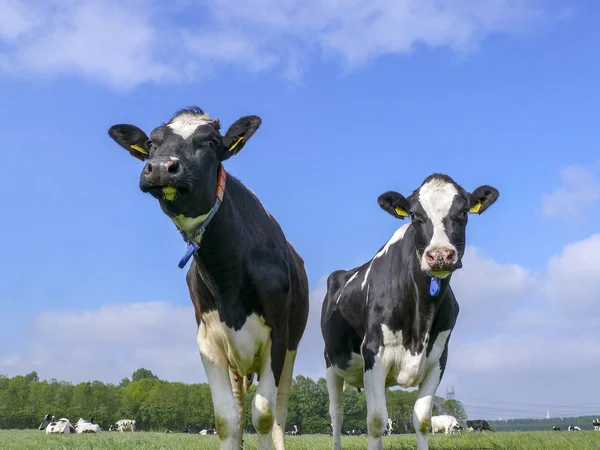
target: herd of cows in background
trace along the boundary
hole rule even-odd
[[[158,126],[148,135],[135,125],[117,124],[109,128],[109,136],[143,164],[138,188],[157,199],[163,212],[171,219],[187,246],[178,266],[183,269],[191,259],[186,279],[196,318],[198,347],[212,395],[216,428],[223,449],[242,449],[245,424],[245,395],[257,375],[257,390],[252,402],[252,424],[258,435],[258,448],[283,450],[290,388],[298,346],[305,330],[309,311],[309,287],[303,259],[287,240],[278,222],[263,206],[253,192],[224,170],[223,161],[239,153],[262,123],[258,115],[239,118],[222,135],[220,121],[209,117],[201,108],[193,107],[177,111],[166,124]],[[462,267],[468,215],[484,213],[499,197],[499,190],[484,184],[470,193],[445,174],[433,173],[408,196],[390,190],[377,197],[379,207],[397,219],[407,220],[368,262],[356,268],[331,272],[321,313],[321,325],[334,450],[339,449],[343,421],[342,390],[347,386],[365,390],[367,409],[366,431],[369,450],[383,449],[382,436],[391,433],[386,403],[389,388],[396,385],[404,388],[419,387],[413,415],[418,450],[428,449],[428,431],[460,432],[462,428],[452,416],[431,416],[434,397],[446,367],[449,339],[460,309],[449,282],[454,271]],[[90,430],[92,423],[83,419],[73,426],[65,419],[46,424],[46,433]],[[483,420],[466,422],[469,430],[492,431],[488,423]],[[346,212],[351,199],[336,199],[332,206]]]

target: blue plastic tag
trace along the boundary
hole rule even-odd
[[[430,295],[432,296],[436,296],[439,294],[440,290],[440,279],[437,277],[433,277],[431,278],[430,287]]]
[[[195,243],[196,242],[190,241],[192,242],[188,242],[188,246],[178,265],[179,268],[183,269],[187,264],[190,259],[194,254],[197,251],[198,247]]]

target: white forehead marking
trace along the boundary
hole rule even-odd
[[[198,126],[208,124],[212,122],[209,116],[190,113],[182,113],[170,122],[167,126],[176,134],[185,139],[191,136],[198,127]]]
[[[173,161],[179,161],[179,158],[171,156],[170,155],[170,159]]]
[[[440,179],[433,179],[422,186],[419,191],[419,200],[423,209],[429,218],[433,223],[435,228],[436,222],[441,223],[444,218],[448,215],[454,199],[458,192],[454,185]]]

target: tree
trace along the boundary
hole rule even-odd
[[[39,382],[39,377],[36,371],[32,371],[24,376],[25,380],[29,382],[33,381],[35,382]]]
[[[140,368],[133,372],[131,379],[133,381],[138,381],[144,379],[158,380],[157,376],[153,374],[151,370],[143,368]]]
[[[126,387],[131,382],[128,377],[124,377],[121,381],[118,386],[122,388]]]
[[[457,400],[447,400],[441,405],[441,409],[445,415],[446,414],[450,415],[456,418],[459,423],[464,423],[467,419],[467,415],[465,410],[461,402]]]
[[[418,390],[410,391],[404,391],[400,389],[389,391],[387,402],[388,410],[388,416],[395,422],[399,424],[405,433],[409,433],[413,429],[412,420],[414,405],[416,401],[418,393]]]

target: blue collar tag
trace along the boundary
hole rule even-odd
[[[186,251],[180,260],[178,264],[178,267],[182,269],[185,267],[190,259],[198,249],[199,248],[197,244],[192,240],[190,240],[187,247]]]
[[[431,278],[430,287],[430,295],[432,296],[436,296],[439,294],[440,290],[440,279],[437,277],[433,277]]]

